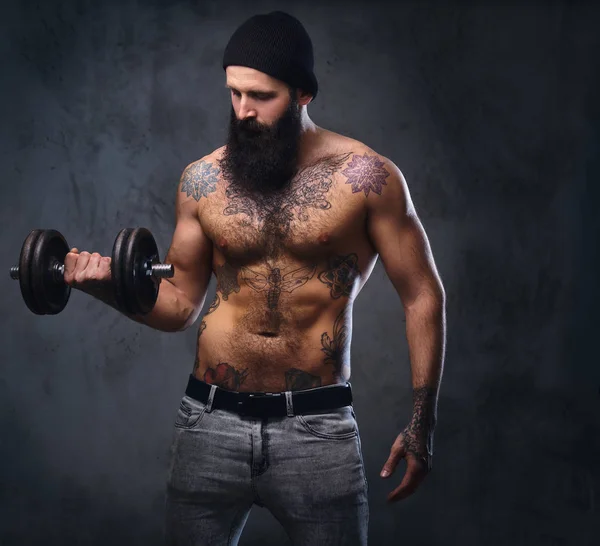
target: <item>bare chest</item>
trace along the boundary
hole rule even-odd
[[[301,260],[313,260],[325,257],[344,248],[348,242],[364,233],[364,201],[332,177],[325,183],[312,183],[302,180],[280,195],[261,196],[257,198],[251,198],[223,184],[204,204],[200,216],[204,232],[212,241],[216,248],[230,260],[242,263],[250,263],[267,259],[276,259],[285,254]]]

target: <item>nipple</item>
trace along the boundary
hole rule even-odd
[[[330,240],[330,236],[329,233],[325,232],[320,235],[319,234],[318,240],[320,244],[329,244]]]
[[[228,243],[226,239],[224,238],[220,238],[217,243],[220,249],[225,250],[228,248]]]

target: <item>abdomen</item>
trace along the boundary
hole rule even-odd
[[[310,281],[297,294],[282,292],[277,295],[277,305],[273,305],[273,294],[268,291],[257,292],[245,287],[225,302],[217,291],[218,304],[213,303],[214,311],[206,314],[199,330],[195,374],[199,379],[235,391],[279,392],[287,390],[298,390],[341,382],[350,378],[351,306],[347,298],[332,300],[318,285],[318,281]]]

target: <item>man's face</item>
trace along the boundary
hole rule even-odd
[[[230,89],[232,104],[227,145],[221,164],[225,176],[231,184],[257,195],[270,194],[285,187],[296,172],[301,129],[300,107],[295,96],[291,96],[289,87],[282,82],[256,70],[244,67],[228,67],[226,88]]]

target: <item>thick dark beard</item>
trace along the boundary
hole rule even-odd
[[[238,120],[232,107],[230,118],[229,130],[226,148],[220,164],[224,178],[238,189],[257,196],[273,194],[288,187],[298,168],[298,157],[301,129],[300,109],[296,100],[292,95],[289,106],[277,122],[271,127],[257,123],[254,119]]]

